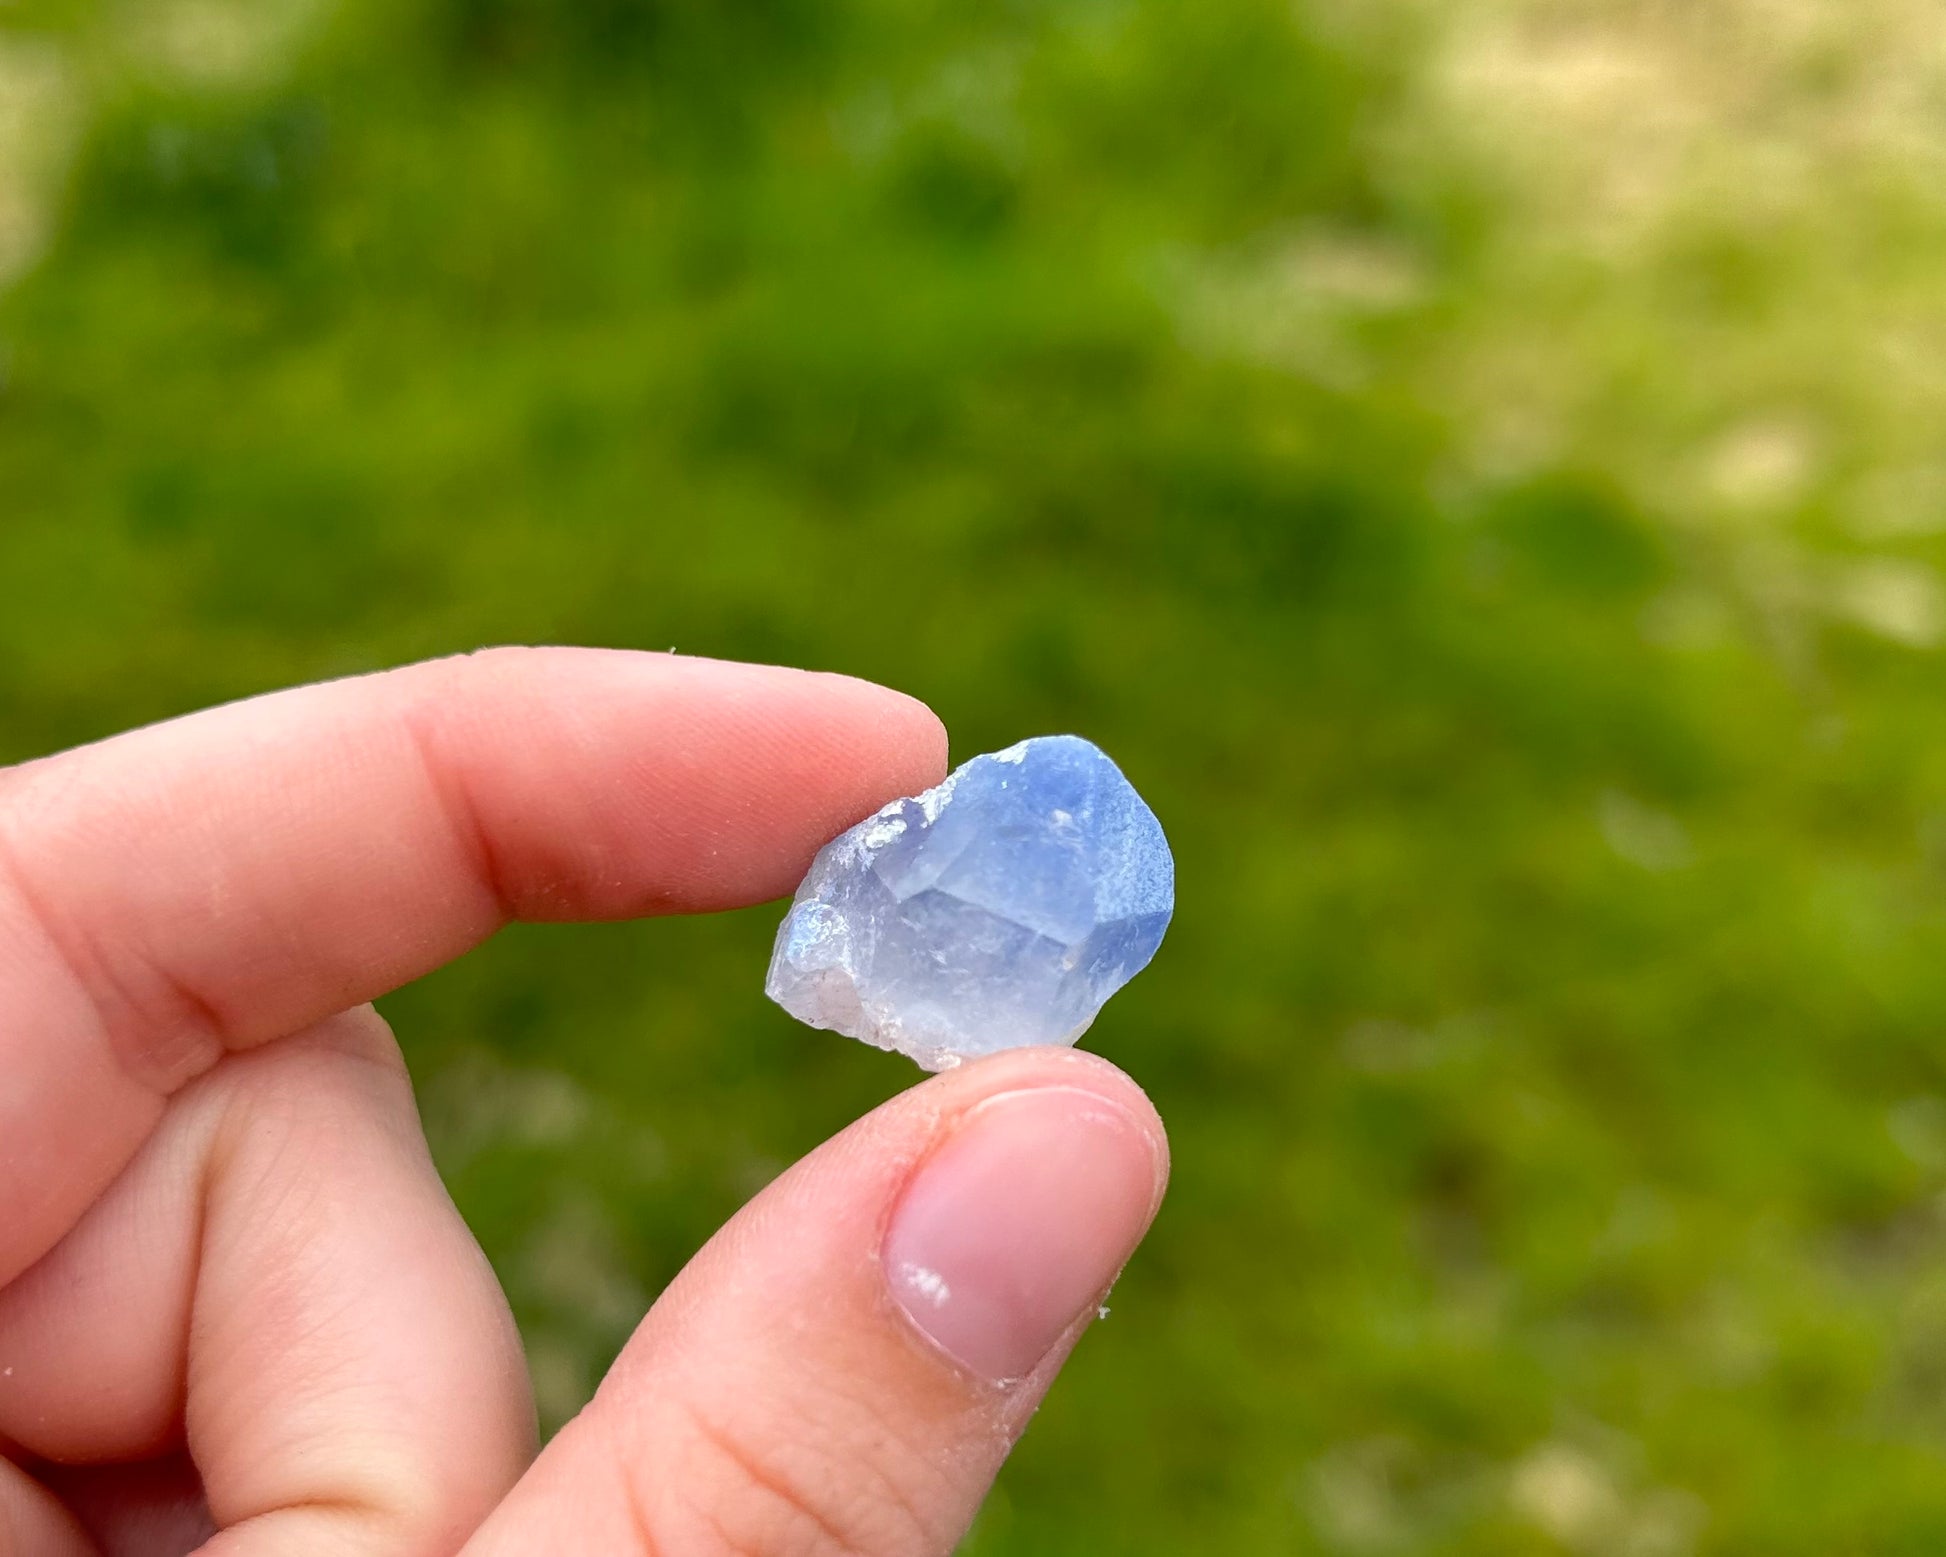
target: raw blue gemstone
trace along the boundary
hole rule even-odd
[[[974,758],[931,791],[894,802],[826,845],[817,856],[778,932],[765,992],[800,1020],[903,1053],[935,1071],[996,1050],[1035,1044],[1071,1044],[1087,1029],[1106,1000],[1154,957],[1173,912],[1173,861],[1159,822],[1113,762],[1093,744],[1076,736],[1048,736]]]

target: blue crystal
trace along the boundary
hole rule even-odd
[[[1084,738],[1041,736],[967,762],[931,791],[892,803],[826,845],[815,858],[777,935],[765,992],[799,1020],[907,1054],[930,1070],[1014,1046],[1072,1043],[1088,1028],[1107,999],[1153,958],[1173,912],[1173,861],[1159,822],[1111,759]]]

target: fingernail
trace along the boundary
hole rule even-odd
[[[1149,1132],[1121,1106],[1080,1088],[1050,1087],[1000,1094],[977,1106],[919,1169],[895,1210],[881,1255],[892,1292],[920,1331],[964,1366],[988,1380],[1005,1381],[1027,1375],[1114,1279],[1146,1229],[1158,1195],[1158,1152]]]

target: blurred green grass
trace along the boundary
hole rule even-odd
[[[1041,730],[1081,730],[1113,752],[1163,815],[1179,855],[1181,909],[1163,954],[1088,1039],[1147,1084],[1173,1128],[1178,1176],[1154,1235],[1007,1472],[972,1553],[1935,1553],[1946,1540],[1946,728],[1940,681],[1946,202],[1924,7],[1586,4],[1105,0],[939,6],[924,0],[344,0],[332,9],[17,2],[0,17],[0,255],[22,273],[0,300],[0,761],[279,684],[507,640],[610,643],[812,665],[881,679],[930,700],[965,756]],[[719,1221],[783,1164],[913,1077],[903,1062],[793,1027],[759,993],[774,909],[703,921],[516,932],[391,1000],[449,1182],[516,1299],[550,1422],[573,1410],[646,1302]]]

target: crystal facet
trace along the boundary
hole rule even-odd
[[[1158,820],[1113,762],[1093,744],[1076,736],[1048,736],[974,758],[930,791],[892,803],[827,844],[818,854],[778,932],[765,992],[800,1020],[906,1054],[935,1071],[996,1050],[1033,1044],[1071,1044],[1087,1029],[1106,1000],[1154,957],[1173,912],[1173,860]]]

